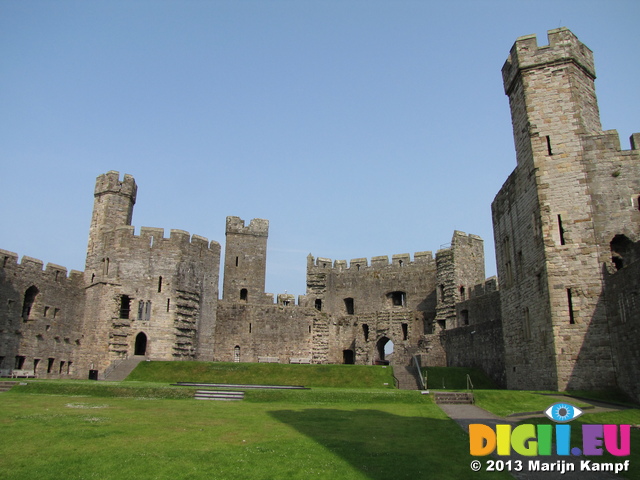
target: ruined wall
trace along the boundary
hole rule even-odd
[[[321,311],[333,314],[357,314],[402,309],[423,311],[432,317],[435,305],[434,293],[435,289],[435,264],[431,252],[417,252],[412,262],[409,254],[393,255],[391,263],[387,256],[373,257],[370,262],[365,258],[352,259],[349,264],[343,260],[332,261],[321,257],[316,260],[312,255],[307,258],[307,293],[302,302],[309,306],[318,305]],[[345,299],[353,300],[345,303]]]
[[[484,282],[485,278],[483,240],[478,236],[458,231],[454,231],[451,242],[450,247],[438,251],[436,255],[437,277],[437,289],[436,293],[437,303],[434,331],[438,331],[456,327],[456,303],[470,298],[471,292],[475,285]]]
[[[18,254],[0,249],[0,370],[15,369],[34,370],[37,376],[43,378],[59,378],[76,375],[78,351],[85,342],[83,333],[79,327],[84,305],[83,291],[83,278],[81,272],[73,271],[68,275],[66,268],[49,263],[43,270],[43,262],[26,256],[18,264]]]
[[[217,309],[217,321],[214,334],[215,342],[213,361],[221,361],[258,362],[261,357],[275,359],[280,363],[290,363],[291,359],[308,359],[310,364],[313,353],[314,321],[319,312],[312,308],[305,308],[294,306],[249,304],[242,302],[231,302],[220,300]]]

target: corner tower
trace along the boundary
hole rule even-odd
[[[547,389],[558,390],[603,388],[615,384],[606,321],[606,313],[602,300],[603,288],[593,210],[594,196],[588,177],[588,167],[584,149],[585,139],[599,133],[601,129],[594,83],[595,71],[592,52],[566,28],[548,31],[549,46],[538,46],[535,34],[517,39],[502,70],[505,92],[509,97],[518,166],[505,183],[492,204],[496,257],[500,282],[507,382],[508,388]]]
[[[266,219],[252,219],[247,227],[240,217],[230,216],[226,220],[226,236],[223,291],[223,299],[230,301],[245,301],[251,303],[262,303],[265,297],[266,253],[269,223]]]

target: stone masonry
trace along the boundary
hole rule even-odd
[[[268,220],[227,217],[223,278],[220,274],[221,248],[217,242],[182,231],[142,227],[137,235],[131,223],[138,190],[134,178],[111,171],[97,177],[84,273],[28,258],[0,249],[0,370],[4,375],[16,369],[49,378],[104,378],[121,360],[138,355],[153,360],[375,364],[408,365],[414,354],[426,365],[472,366],[481,368],[499,384],[516,389],[572,390],[618,388],[639,401],[640,351],[638,346],[640,291],[640,133],[631,137],[631,150],[621,150],[617,132],[601,130],[596,94],[593,53],[566,28],[548,31],[549,45],[539,46],[534,34],[517,39],[501,72],[511,110],[517,165],[492,202],[498,278],[485,279],[483,244],[481,237],[455,231],[449,247],[432,252],[340,260],[309,256],[307,260],[307,292],[297,300],[291,295],[265,293]],[[393,355],[384,353],[389,341],[394,345]],[[222,279],[222,298],[217,290]]]

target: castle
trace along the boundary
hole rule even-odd
[[[618,388],[640,402],[640,301],[640,133],[631,136],[631,150],[622,150],[616,131],[601,131],[595,88],[593,53],[566,28],[548,31],[549,46],[538,46],[535,35],[518,38],[501,72],[511,109],[517,164],[492,203],[498,278],[485,279],[482,238],[455,231],[449,247],[436,251],[347,261],[307,257],[307,292],[302,296],[265,294],[267,220],[252,219],[247,226],[239,217],[227,217],[221,298],[219,292],[221,244],[183,231],[141,227],[137,235],[130,223],[138,189],[133,177],[112,171],[97,177],[84,273],[25,257],[0,249],[0,369],[29,371],[43,378],[105,378],[122,359],[135,356],[156,360],[371,364],[388,362],[384,347],[389,340],[395,345],[391,363],[406,366],[415,354],[426,365],[472,366],[481,368],[499,384],[514,389],[580,390]]]

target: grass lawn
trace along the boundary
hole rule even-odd
[[[0,395],[0,477],[13,479],[208,479],[402,479],[426,478],[451,479],[465,478],[469,471],[468,438],[464,432],[445,416],[429,397],[406,391],[350,389],[325,389],[289,392],[248,392],[244,402],[215,402],[186,399],[148,398],[148,393],[161,394],[160,389],[152,393],[146,384],[122,382],[121,386],[129,391],[140,388],[140,397],[97,396],[107,388],[120,388],[95,381],[92,396],[63,394],[59,385],[56,395],[44,393],[51,382],[31,382]],[[490,478],[482,473],[473,478]],[[509,478],[493,474],[491,478]],[[88,384],[84,393],[91,394]]]
[[[152,362],[141,362],[131,374],[127,377],[127,381],[165,382],[167,383],[184,382],[267,385],[296,385],[310,387],[371,388],[383,388],[394,389],[394,380],[391,367],[381,366],[341,365],[305,365],[253,363],[205,362],[187,362],[156,361]]]

